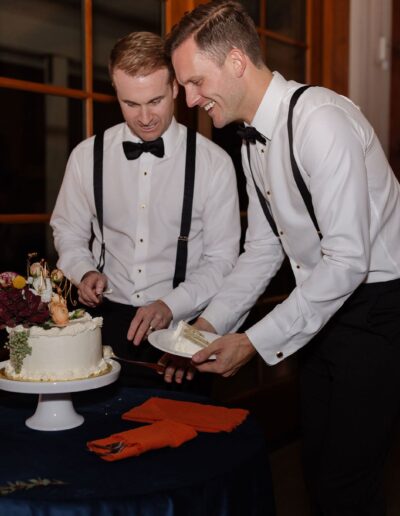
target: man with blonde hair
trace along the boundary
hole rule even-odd
[[[111,51],[109,69],[112,82],[125,121],[80,143],[71,153],[63,182],[51,220],[59,260],[58,265],[78,287],[80,301],[103,316],[103,342],[112,346],[116,354],[125,358],[140,360],[153,360],[160,355],[144,341],[149,332],[169,327],[181,320],[193,320],[221,287],[223,278],[233,269],[239,250],[240,225],[235,173],[231,159],[222,149],[212,142],[179,124],[174,117],[174,101],[179,91],[170,61],[165,55],[161,38],[149,32],[135,32],[119,40]],[[143,384],[144,370],[128,370],[131,384]],[[174,365],[166,369],[165,378],[170,383],[176,370]],[[179,367],[174,377],[179,384],[183,380],[184,369]],[[190,379],[194,373],[189,370],[185,373]],[[88,245],[93,230],[92,246]]]
[[[400,188],[373,129],[357,107],[348,99],[324,88],[302,85],[270,70],[262,61],[256,27],[242,5],[235,1],[214,1],[201,5],[183,18],[167,38],[167,46],[179,83],[185,87],[187,104],[205,109],[217,128],[234,121],[242,121],[242,159],[249,194],[248,225],[244,252],[221,289],[199,319],[198,327],[222,334],[232,331],[261,294],[280,266],[285,254],[289,257],[297,285],[287,299],[243,333],[230,333],[217,340],[191,358],[199,370],[230,376],[257,353],[270,365],[278,363],[304,346],[301,377],[305,467],[317,514],[327,516],[381,516],[385,514],[382,484],[383,468],[400,399]],[[217,360],[207,360],[214,353]]]

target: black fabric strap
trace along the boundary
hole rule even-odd
[[[176,288],[179,284],[185,280],[188,254],[188,240],[191,224],[193,199],[195,176],[196,144],[196,131],[192,129],[188,128],[187,133],[186,163],[185,170],[185,180],[182,213],[181,221],[180,236],[178,237],[175,270],[173,281],[173,288]]]
[[[276,224],[274,220],[267,201],[262,193],[255,180],[251,166],[250,153],[250,142],[246,141],[247,154],[248,158],[249,166],[253,181],[257,194],[260,204],[274,234],[279,238],[279,235]]]
[[[104,133],[102,132],[95,136],[94,142],[93,165],[93,178],[94,196],[97,218],[101,234],[101,249],[97,269],[101,272],[103,271],[105,260],[105,246],[103,230],[103,145]]]
[[[293,127],[292,123],[293,117],[293,110],[299,98],[311,85],[306,85],[297,89],[292,96],[289,106],[288,118],[287,123],[291,163],[293,175],[300,193],[315,227],[320,239],[323,237],[320,231],[313,207],[311,195],[304,181],[294,156],[293,147]]]

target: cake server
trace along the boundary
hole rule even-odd
[[[111,346],[103,346],[103,355],[105,359],[112,359],[120,362],[127,363],[148,368],[156,371],[162,373],[165,371],[165,366],[161,364],[156,363],[148,362],[133,360],[117,356],[112,349]]]

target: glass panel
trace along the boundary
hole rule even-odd
[[[2,108],[2,119],[7,120],[7,124],[0,124],[0,182],[8,188],[0,188],[0,213],[42,213],[51,212],[60,186],[69,152],[74,145],[82,139],[82,101],[72,100],[22,91],[0,88],[0,104]]]
[[[94,38],[93,45],[94,67],[94,80],[96,83],[96,91],[110,94],[114,94],[109,78],[107,69],[110,50],[118,39],[133,31],[149,31],[161,34],[163,25],[162,18],[162,0],[147,0],[143,2],[139,2],[136,0],[120,0],[117,2],[111,2],[108,0],[93,0],[93,30]]]
[[[300,47],[291,46],[268,38],[266,38],[266,65],[273,71],[277,71],[283,75],[286,79],[301,82],[305,82],[305,49]]]
[[[50,267],[55,266],[57,258],[52,243],[49,238],[50,233],[49,228],[46,224],[0,224],[0,238],[2,242],[7,242],[7,246],[3,246],[0,256],[0,271],[14,271],[26,276],[26,262],[28,253],[37,252],[40,258],[45,258],[48,262]],[[50,247],[46,242],[50,242]]]
[[[117,101],[109,103],[105,103],[95,102],[93,112],[94,110],[94,135],[109,128],[124,121],[119,105]]]
[[[305,26],[306,4],[305,0],[267,0],[266,5],[266,29],[274,31],[300,41],[305,41]]]
[[[76,69],[81,77],[81,54],[82,50],[81,15],[80,0],[69,0],[61,2],[57,0],[2,0],[0,12],[0,75],[19,79],[42,82],[62,86],[68,86],[68,75]],[[82,80],[79,85],[81,89]]]

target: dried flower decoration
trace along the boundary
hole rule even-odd
[[[72,285],[60,269],[54,269],[50,274],[47,263],[43,260],[31,262],[36,257],[38,253],[30,253],[27,259],[27,279],[15,272],[6,272],[0,273],[0,328],[13,328],[19,325],[28,328],[35,325],[46,326],[57,325],[64,326],[69,323],[69,320],[79,318],[85,313],[81,309],[69,314],[67,306],[67,298],[73,306],[77,303],[71,299],[71,291]],[[79,314],[74,313],[79,311]]]

